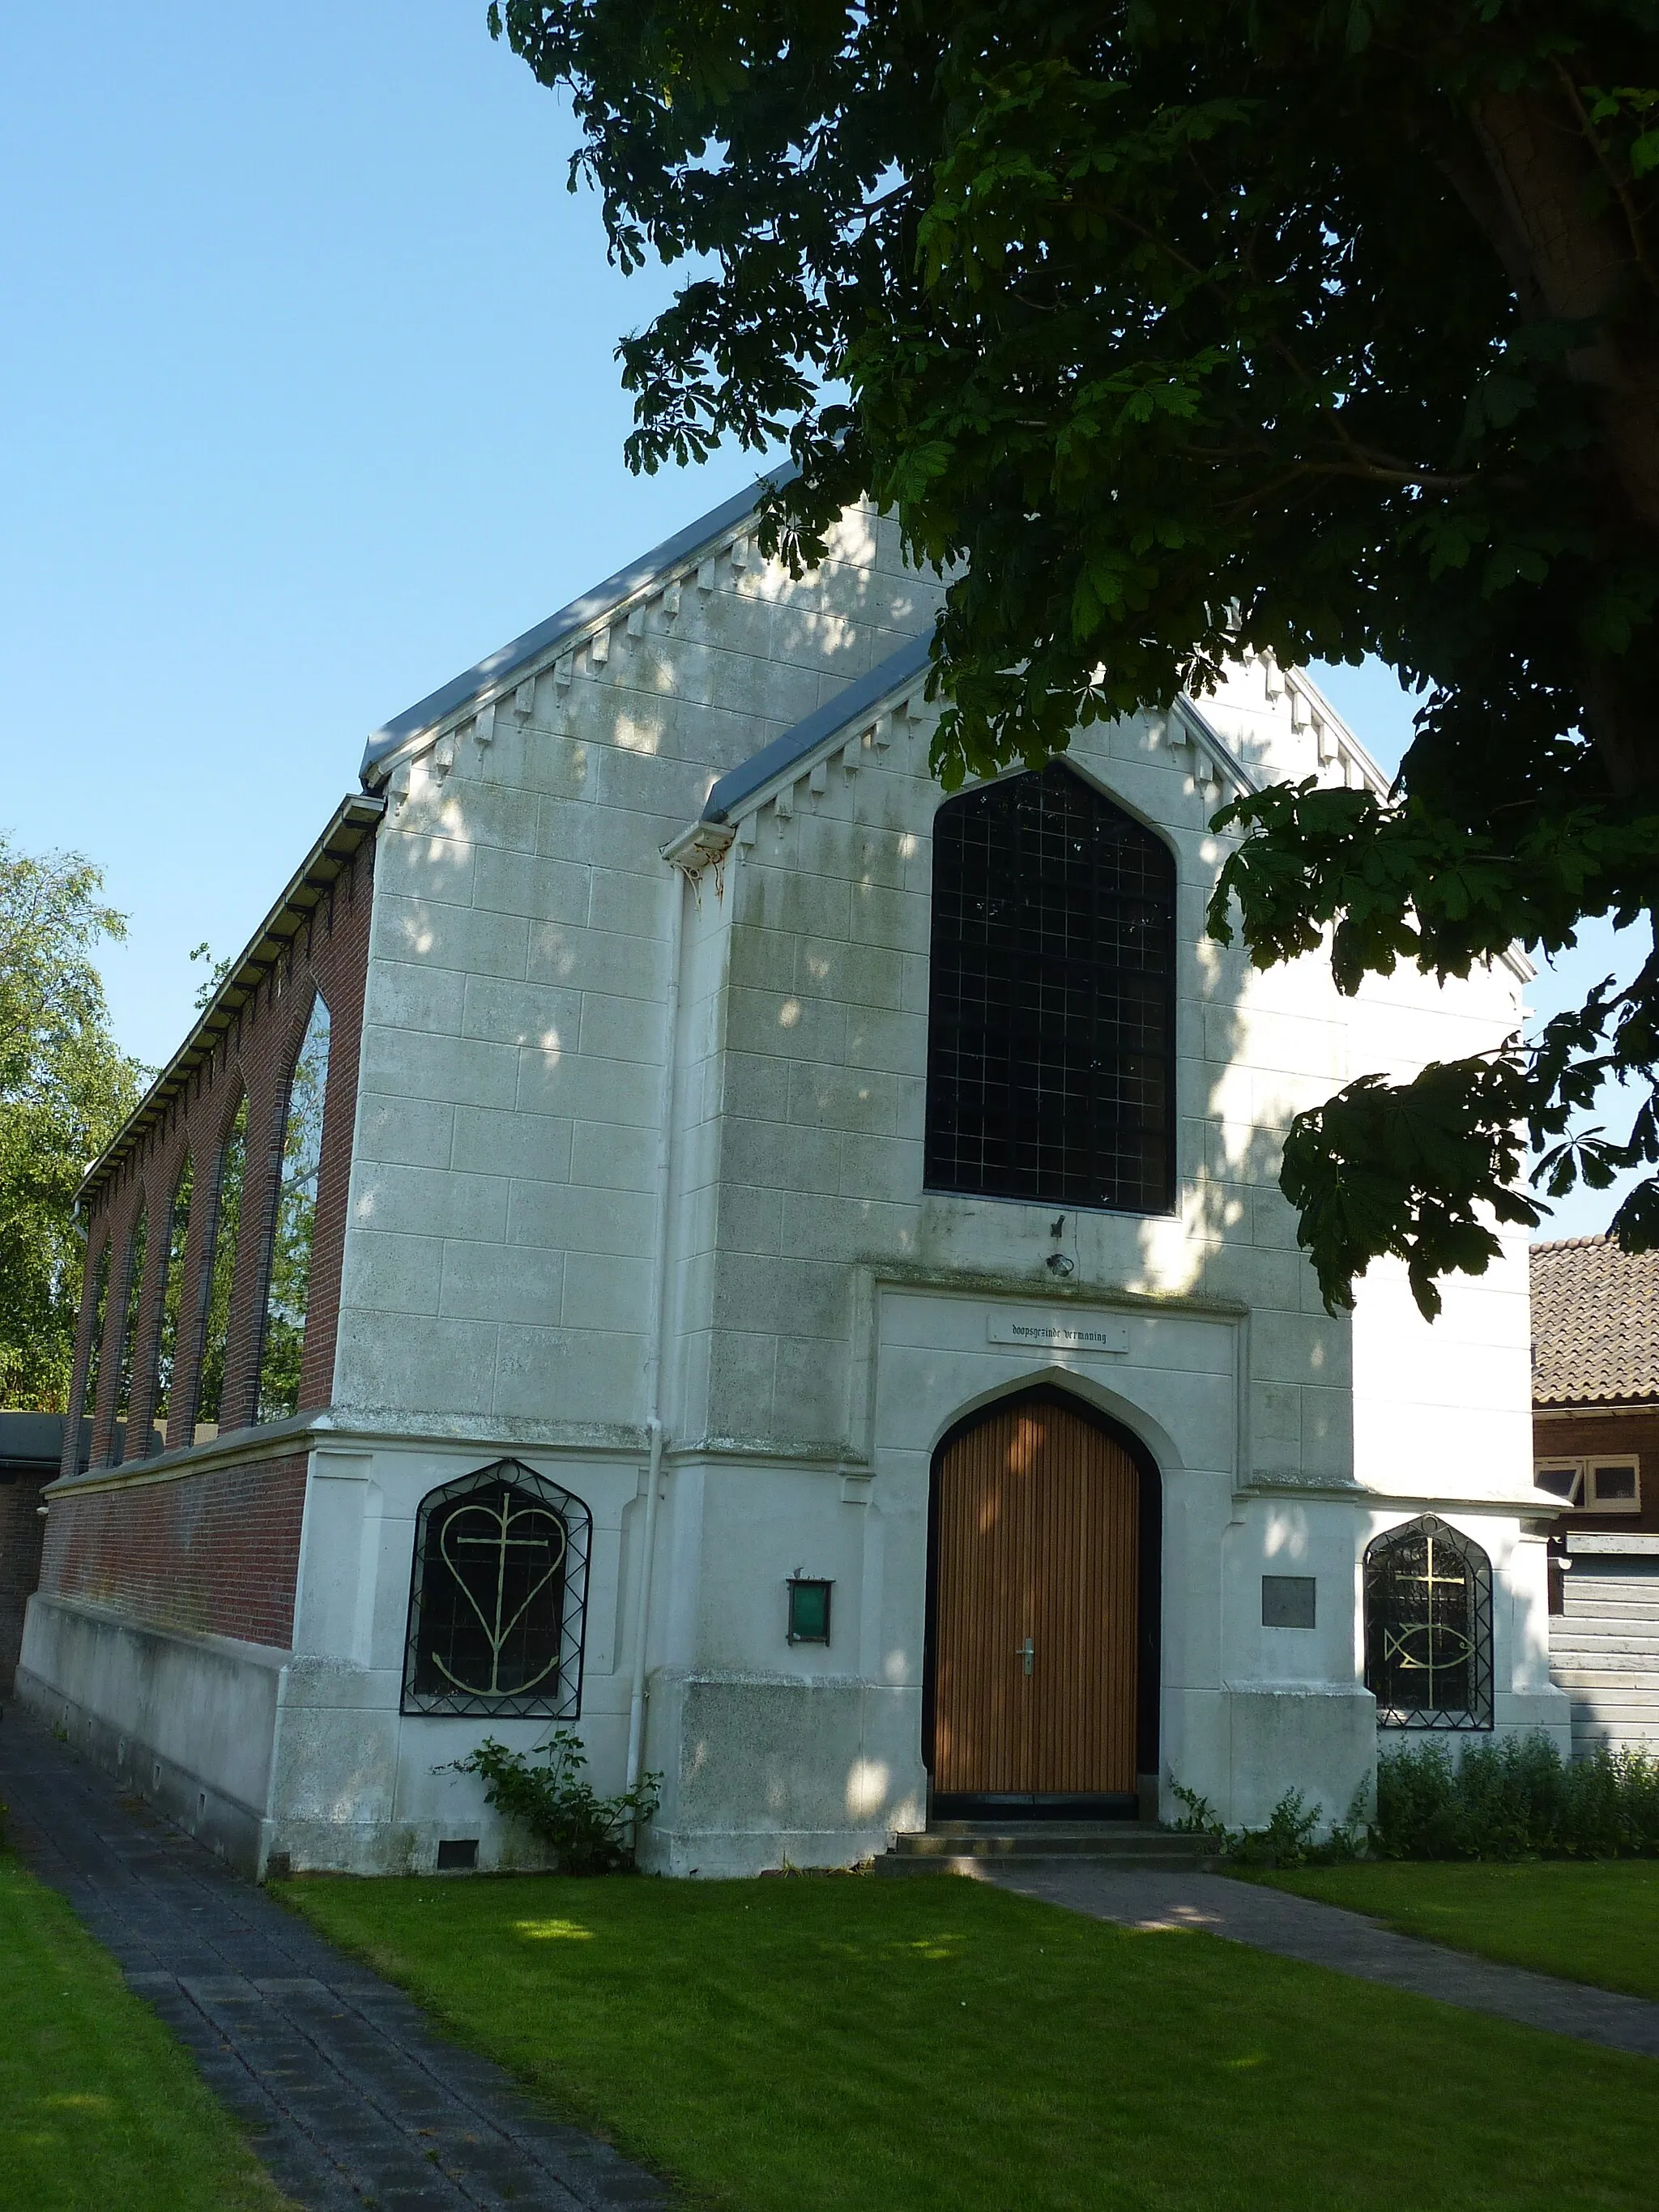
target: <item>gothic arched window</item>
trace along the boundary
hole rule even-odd
[[[180,1352],[183,1285],[193,1182],[192,1158],[186,1150],[175,1183],[168,1218],[167,1243],[162,1261],[163,1273],[161,1321],[158,1337],[152,1417],[164,1440],[173,1406],[173,1389]]]
[[[198,1443],[216,1437],[222,1413],[230,1337],[231,1310],[247,1160],[248,1102],[245,1092],[240,1094],[219,1155],[206,1260],[202,1273],[201,1348],[191,1439]]]
[[[1431,1515],[1378,1536],[1368,1547],[1364,1562],[1366,1684],[1376,1698],[1380,1726],[1480,1730],[1492,1726],[1492,1635],[1491,1565],[1481,1547]]]
[[[948,800],[935,815],[925,1176],[929,1188],[1072,1206],[1158,1213],[1173,1205],[1175,1091],[1175,858],[1161,841],[1061,762]]]
[[[88,1292],[89,1308],[85,1358],[82,1382],[81,1421],[89,1430],[95,1418],[103,1357],[112,1251],[112,1241],[106,1237],[89,1273]],[[78,1450],[75,1464],[79,1465]]]
[[[302,1356],[308,1310],[331,1038],[331,1018],[325,1000],[316,994],[292,1073],[284,1120],[281,1167],[268,1265],[255,1421],[265,1423],[289,1418],[299,1410]]]
[[[580,1712],[586,1585],[592,1518],[581,1500],[517,1460],[504,1458],[428,1494],[417,1514],[403,1698],[404,1712],[575,1717]]]
[[[114,1422],[124,1436],[132,1406],[134,1380],[141,1370],[142,1356],[137,1341],[147,1248],[147,1210],[141,1206],[131,1232],[125,1255],[124,1298],[118,1354]],[[140,1451],[124,1447],[124,1456],[142,1457]]]

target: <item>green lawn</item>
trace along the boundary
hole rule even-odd
[[[196,2073],[192,2062],[146,2006],[126,1990],[114,1962],[82,1929],[64,1901],[0,1852],[0,2205],[16,2212],[280,2212],[286,2203]]]
[[[1533,1862],[1521,1864],[1381,1863],[1254,1877],[1304,1895],[1369,1914],[1402,1931],[1494,1959],[1629,1993],[1659,2000],[1659,1861],[1626,1860],[1613,1862]]]
[[[724,1883],[532,1878],[471,1881],[309,1880],[285,1886],[285,1900],[413,1992],[452,2031],[539,2086],[566,2116],[595,2127],[703,2200],[748,2212],[1420,2212],[1654,2207],[1659,2063],[1571,2043],[1189,1933],[1133,1935],[963,1880],[783,1880]]]

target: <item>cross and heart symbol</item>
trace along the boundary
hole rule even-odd
[[[475,1694],[501,1694],[499,1675],[502,1650],[533,1602],[560,1571],[568,1547],[568,1531],[561,1517],[549,1505],[515,1504],[513,1492],[504,1490],[495,1502],[476,1498],[452,1511],[443,1522],[438,1540],[438,1552],[482,1628],[491,1653],[490,1679],[487,1686],[463,1681],[434,1650],[434,1662],[457,1688]],[[509,1617],[503,1619],[510,1552],[545,1550],[549,1563]],[[464,1547],[494,1554],[493,1620],[476,1595],[471,1583],[478,1568],[488,1575],[493,1562],[483,1557],[463,1560],[455,1555]],[[556,1666],[560,1656],[556,1644],[551,1658],[532,1679],[514,1686],[521,1692],[535,1688]],[[541,1534],[516,1535],[512,1532],[520,1522],[541,1523]],[[482,1524],[479,1534],[461,1533],[467,1523]]]
[[[1403,1571],[1398,1578],[1404,1586],[1419,1585],[1429,1618],[1405,1625],[1389,1625],[1383,1638],[1383,1661],[1404,1670],[1443,1673],[1465,1662],[1475,1649],[1474,1638],[1447,1619],[1440,1593],[1448,1594],[1444,1603],[1461,1613],[1467,1583],[1461,1562],[1449,1573],[1441,1570],[1432,1538],[1424,1543],[1422,1570]]]

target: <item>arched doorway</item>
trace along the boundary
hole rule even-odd
[[[1137,1438],[1066,1392],[1047,1386],[986,1407],[948,1432],[934,1454],[930,1521],[927,1658],[924,1700],[925,1749],[936,1816],[1009,1814],[1134,1817],[1142,1780],[1158,1775],[1161,1522],[1161,1486],[1157,1467]]]

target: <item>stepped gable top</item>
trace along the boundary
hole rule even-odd
[[[1534,1243],[1530,1251],[1534,1403],[1551,1406],[1659,1401],[1659,1252],[1627,1255],[1607,1235]]]
[[[396,757],[445,722],[463,720],[466,712],[512,687],[529,664],[544,660],[585,629],[613,615],[622,605],[667,582],[669,571],[686,565],[709,544],[752,515],[767,490],[790,480],[797,471],[792,464],[769,472],[532,628],[374,731],[368,738],[360,772],[365,788],[379,789]]]

